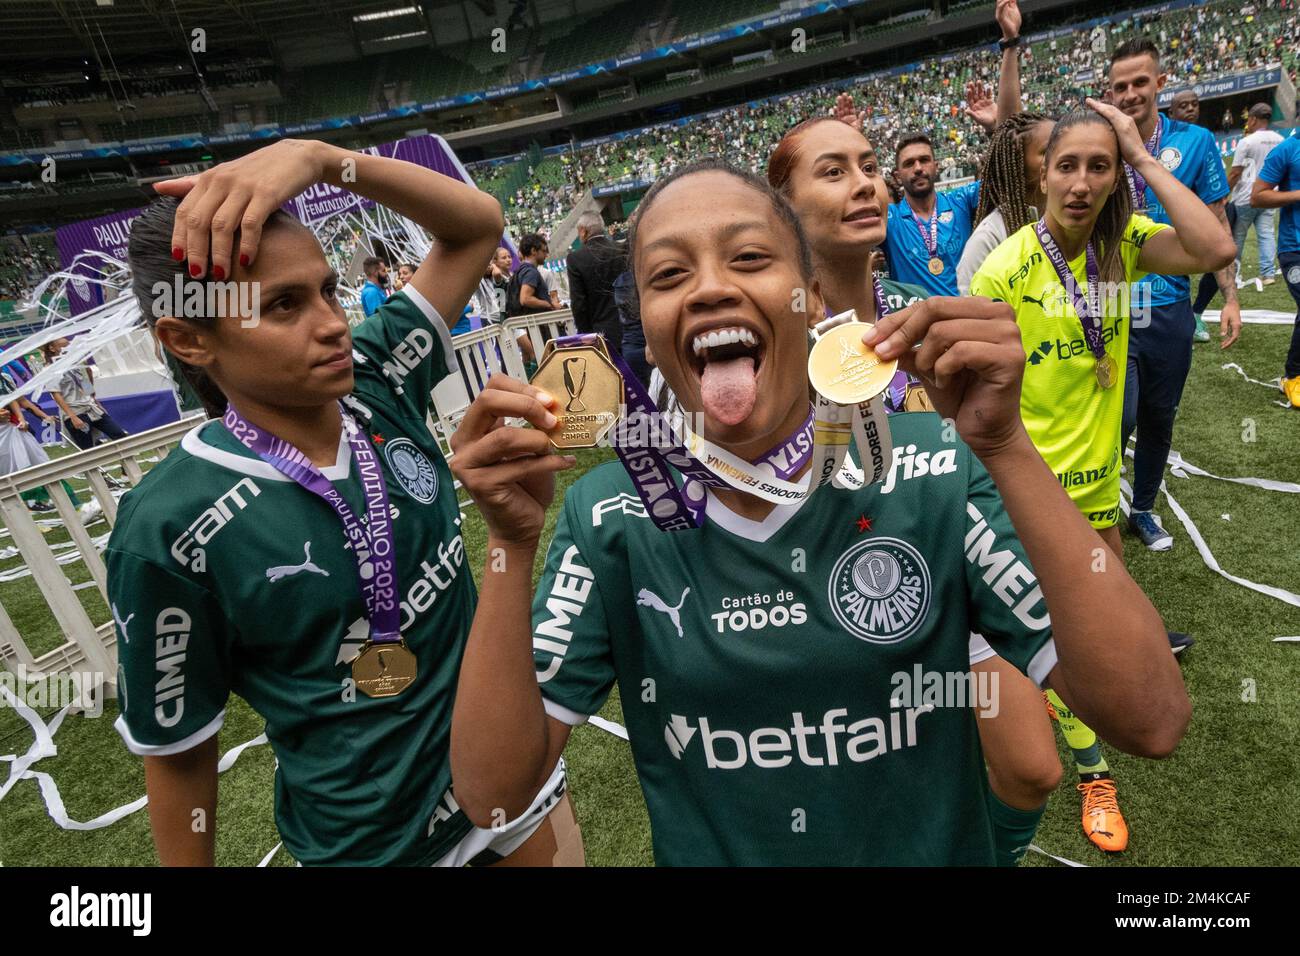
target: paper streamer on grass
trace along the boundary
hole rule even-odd
[[[1296,322],[1295,315],[1273,310],[1257,309],[1242,310],[1241,315],[1243,324],[1270,325],[1292,325]],[[1207,325],[1220,322],[1221,310],[1208,310],[1202,314],[1202,319]]]
[[[1287,642],[1300,643],[1300,636],[1280,636],[1273,639],[1274,642]]]
[[[270,862],[281,848],[283,843],[277,843],[262,859],[257,865],[258,868],[263,868],[268,866]]]
[[[1065,865],[1070,867],[1079,868],[1088,868],[1087,865],[1055,855],[1044,850],[1036,845],[1031,843],[1028,849]]]
[[[1209,548],[1196,525],[1162,482],[1161,488],[1174,514],[1182,524],[1206,565],[1213,571],[1226,579],[1242,586],[1296,607],[1300,607],[1300,596],[1283,588],[1257,583],[1230,573],[1223,569]],[[1121,487],[1124,497],[1121,498],[1121,506],[1125,514],[1129,514],[1132,489],[1126,478],[1121,480]]]
[[[1264,478],[1244,477],[1226,478],[1212,474],[1188,462],[1176,451],[1170,451],[1168,462],[1171,471],[1178,477],[1183,478],[1190,475],[1259,488],[1264,490],[1300,494],[1300,484]]]
[[[1226,363],[1220,366],[1222,370],[1236,371],[1249,383],[1268,388],[1274,391],[1280,391],[1280,377],[1267,382],[1252,378],[1248,374],[1241,366],[1236,363]]]
[[[615,722],[605,719],[596,715],[589,716],[588,722],[592,725],[626,741],[629,740],[628,732],[624,726]]]
[[[63,707],[47,725],[38,714],[3,686],[0,686],[0,699],[30,725],[35,738],[33,744],[23,756],[10,755],[0,756],[0,761],[11,762],[9,777],[0,788],[1,801],[18,781],[26,779],[36,780],[49,816],[62,829],[73,831],[89,831],[106,827],[144,807],[148,796],[142,796],[131,802],[113,809],[89,821],[74,821],[68,814],[57,785],[48,773],[30,769],[33,764],[58,754],[52,738],[69,712],[71,705]],[[267,737],[264,733],[233,748],[222,756],[218,764],[218,772],[222,773],[231,768],[247,748],[267,743]]]

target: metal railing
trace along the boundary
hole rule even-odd
[[[63,486],[66,480],[84,479],[111,529],[117,518],[117,500],[102,469],[119,466],[132,487],[144,477],[140,459],[154,455],[163,459],[184,434],[204,419],[202,415],[194,416],[0,477],[0,507],[11,538],[66,640],[56,648],[38,656],[31,651],[0,600],[0,666],[17,673],[20,664],[29,681],[76,672],[103,676],[95,691],[114,697],[116,690],[116,632],[113,620],[97,624],[93,622],[64,572],[58,557],[20,495],[41,487],[46,491],[104,603],[109,604],[106,565],[100,552]]]

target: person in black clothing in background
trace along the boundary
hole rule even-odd
[[[623,330],[615,300],[614,282],[627,268],[626,246],[606,235],[604,222],[598,212],[582,213],[577,224],[577,232],[582,246],[568,255],[567,262],[571,308],[577,330],[581,333],[597,332],[603,335],[610,349],[615,352],[621,352]]]

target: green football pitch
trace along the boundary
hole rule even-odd
[[[1242,587],[1210,571],[1162,496],[1156,509],[1176,537],[1173,552],[1145,553],[1131,536],[1126,542],[1128,566],[1173,630],[1191,633],[1197,640],[1180,664],[1195,709],[1188,734],[1173,757],[1160,763],[1128,757],[1106,748],[1132,835],[1127,853],[1107,858],[1082,835],[1074,774],[1067,772],[1049,807],[1035,842],[1050,853],[1090,865],[1133,866],[1292,865],[1300,842],[1300,764],[1295,742],[1300,736],[1300,644],[1273,642],[1274,637],[1300,635],[1300,609]],[[1249,383],[1220,365],[1235,361],[1253,378],[1269,381],[1280,373],[1291,327],[1248,324],[1238,345],[1223,353],[1215,342],[1197,345],[1173,444],[1188,462],[1216,475],[1300,481],[1300,414],[1277,406],[1281,394]],[[1198,527],[1221,566],[1232,575],[1300,593],[1300,497],[1204,478],[1167,476],[1167,486]],[[627,742],[588,725],[576,730],[566,753],[589,865],[649,865],[652,861],[649,827]],[[93,832],[64,831],[51,820],[35,780],[23,780],[0,803],[0,865],[147,865],[156,862],[145,810]],[[59,752],[33,768],[51,775],[72,820],[87,821],[144,794],[142,762],[127,752],[111,724],[117,713],[111,703],[100,718],[69,717],[54,738]],[[266,746],[248,749],[220,780],[216,847],[219,865],[255,866],[279,841],[273,819],[273,754]],[[0,584],[0,601],[38,654],[61,640],[30,578]],[[232,698],[220,739],[221,752],[259,735],[263,723],[242,701]],[[0,707],[0,755],[27,752],[34,735],[14,711]],[[1263,291],[1242,290],[1243,307],[1295,313],[1281,281]],[[484,533],[471,507],[464,530],[469,559],[477,574],[484,561]],[[108,620],[108,611],[92,587],[78,592],[94,620]],[[586,452],[565,483],[611,453]],[[601,713],[610,720],[621,720],[617,690]],[[89,578],[76,562],[64,568],[74,584]],[[1245,275],[1255,275],[1253,244],[1247,250]],[[1026,865],[1058,865],[1031,853]],[[293,863],[281,850],[271,865]],[[0,573],[19,562],[0,559]],[[1062,744],[1063,767],[1073,767]],[[0,786],[9,766],[0,762]]]

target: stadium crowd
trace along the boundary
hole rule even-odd
[[[37,284],[58,267],[57,257],[48,239],[14,237],[13,239],[0,244],[0,301],[6,300],[23,301]]]
[[[989,93],[998,84],[999,60],[982,47],[920,62],[914,71],[898,76],[876,76],[863,83],[844,81],[690,118],[685,124],[660,124],[621,139],[547,158],[528,169],[528,182],[511,192],[495,188],[500,181],[487,165],[471,166],[481,186],[501,199],[512,237],[556,227],[582,192],[595,186],[627,180],[654,180],[694,157],[713,153],[755,171],[790,126],[811,115],[828,113],[837,94],[848,91],[865,106],[871,138],[883,155],[891,152],[900,135],[913,130],[931,130],[943,181],[975,176],[987,138],[970,114],[971,94]],[[1300,6],[1293,0],[1224,0],[1192,9],[1130,17],[1025,46],[1021,62],[1024,108],[1048,115],[1060,115],[1100,86],[1110,51],[1131,36],[1149,34],[1161,50],[1170,88],[1193,83],[1207,76],[1281,63],[1296,76],[1296,37],[1300,35]],[[1206,116],[1223,130],[1243,126],[1244,117]]]

